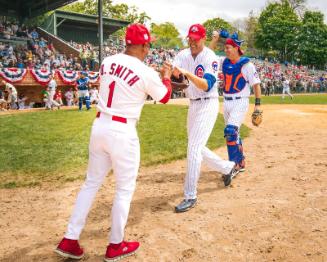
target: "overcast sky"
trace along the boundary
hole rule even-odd
[[[222,0],[179,0],[113,0],[113,4],[121,3],[125,3],[130,6],[134,5],[139,8],[139,11],[144,11],[151,17],[151,21],[156,23],[173,22],[183,36],[185,36],[190,25],[197,23],[202,23],[210,18],[220,17],[230,22],[236,19],[247,17],[251,10],[258,14],[265,7],[267,0],[228,0],[230,1]],[[322,11],[325,16],[325,20],[327,23],[327,0],[307,0],[307,5],[310,9]]]

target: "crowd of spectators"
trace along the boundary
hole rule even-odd
[[[252,59],[255,65],[258,73],[262,82],[262,89],[267,96],[268,94],[281,93],[283,88],[282,83],[283,79],[287,79],[290,83],[290,87],[293,92],[301,93],[312,92],[323,92],[327,91],[327,73],[322,71],[312,70],[304,66],[295,66],[290,64],[286,65],[281,64],[277,63],[270,63],[266,61]]]
[[[83,44],[70,41],[69,44],[79,51],[79,57],[75,57],[71,54],[68,55],[59,53],[51,42],[49,42],[38,34],[36,28],[30,28],[23,25],[20,26],[16,23],[0,21],[0,68],[7,67],[46,69],[52,70],[57,69],[67,69],[79,71],[97,71],[99,67],[98,54],[98,47],[88,42]],[[266,60],[252,59],[256,67],[262,81],[262,92],[267,95],[278,93],[282,93],[283,83],[283,79],[288,79],[292,92],[323,92],[327,91],[327,73],[322,71],[312,70],[303,66],[297,66],[272,63]],[[179,50],[158,48],[152,48],[145,60],[146,64],[158,70],[164,61],[172,61]],[[105,43],[103,49],[104,57],[123,52],[124,48],[124,42],[120,39],[108,39]],[[69,92],[60,98],[64,100],[70,105],[74,105],[74,96]],[[219,78],[219,90],[222,95],[222,76],[220,73]],[[19,103],[23,104],[26,99],[22,94],[21,101],[17,100],[17,108]],[[173,97],[184,96],[181,93],[177,94],[173,93]],[[0,94],[2,100],[4,96]],[[73,99],[68,98],[73,96]]]
[[[83,66],[78,57],[74,57],[71,53],[67,55],[59,53],[55,48],[52,42],[48,41],[39,35],[36,28],[29,28],[23,25],[19,27],[17,23],[6,22],[0,22],[0,68],[4,67],[8,67],[44,69],[49,69],[51,70],[58,69],[83,70]]]

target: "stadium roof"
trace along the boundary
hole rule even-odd
[[[0,0],[0,14],[7,16],[14,16],[20,19],[34,17],[40,15],[44,13],[58,8],[76,1],[77,0]]]
[[[61,10],[56,10],[54,13],[55,17],[57,21],[55,23],[61,25],[57,25],[57,27],[64,26],[68,26],[72,27],[73,26],[77,28],[80,27],[86,29],[94,30],[98,30],[98,16],[94,15],[82,14],[73,12],[69,12]],[[127,26],[130,22],[125,20],[109,18],[107,17],[103,17],[103,27],[106,32],[110,34],[111,34],[116,31],[123,27]]]
[[[98,16],[94,15],[90,15],[64,11],[62,10],[56,10],[50,14],[41,26],[44,30],[67,41],[73,40],[73,41],[81,43],[86,42],[90,42],[95,44],[98,40]],[[128,25],[131,22],[123,20],[109,18],[107,17],[103,17],[103,29],[104,37],[106,38],[113,33],[118,30]]]

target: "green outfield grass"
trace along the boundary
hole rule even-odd
[[[11,188],[19,186],[29,186],[38,185],[43,182],[50,182],[54,181],[63,182],[83,178],[85,173],[88,155],[88,145],[91,126],[95,115],[95,110],[79,112],[75,110],[59,110],[57,111],[43,111],[21,114],[0,116],[0,128],[1,132],[0,145],[0,188]],[[138,128],[141,145],[141,165],[146,166],[167,162],[178,159],[185,158],[187,141],[186,132],[186,125],[187,107],[172,105],[145,105]],[[207,145],[211,148],[216,148],[225,144],[223,136],[223,119],[220,115]],[[243,126],[241,132],[243,137],[249,135],[249,128]]]
[[[314,104],[327,104],[327,94],[323,93],[325,94],[293,94],[295,98],[291,100],[290,97],[286,96],[283,100],[281,95],[266,96],[262,95],[262,104]],[[253,95],[250,98],[250,103],[253,104],[255,99]],[[221,97],[219,98],[220,102],[223,102],[223,98]]]
[[[309,95],[297,94],[293,94],[294,98],[292,99],[286,95],[284,99],[283,100],[281,95],[271,96],[262,96],[262,104],[327,104],[327,94]],[[254,104],[254,97],[251,97],[250,102]]]

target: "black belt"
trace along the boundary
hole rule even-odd
[[[241,97],[224,97],[225,100],[230,100],[228,101],[233,100],[237,100],[243,98]]]
[[[207,100],[215,97],[204,97],[202,98],[189,99],[192,101],[194,101]]]

